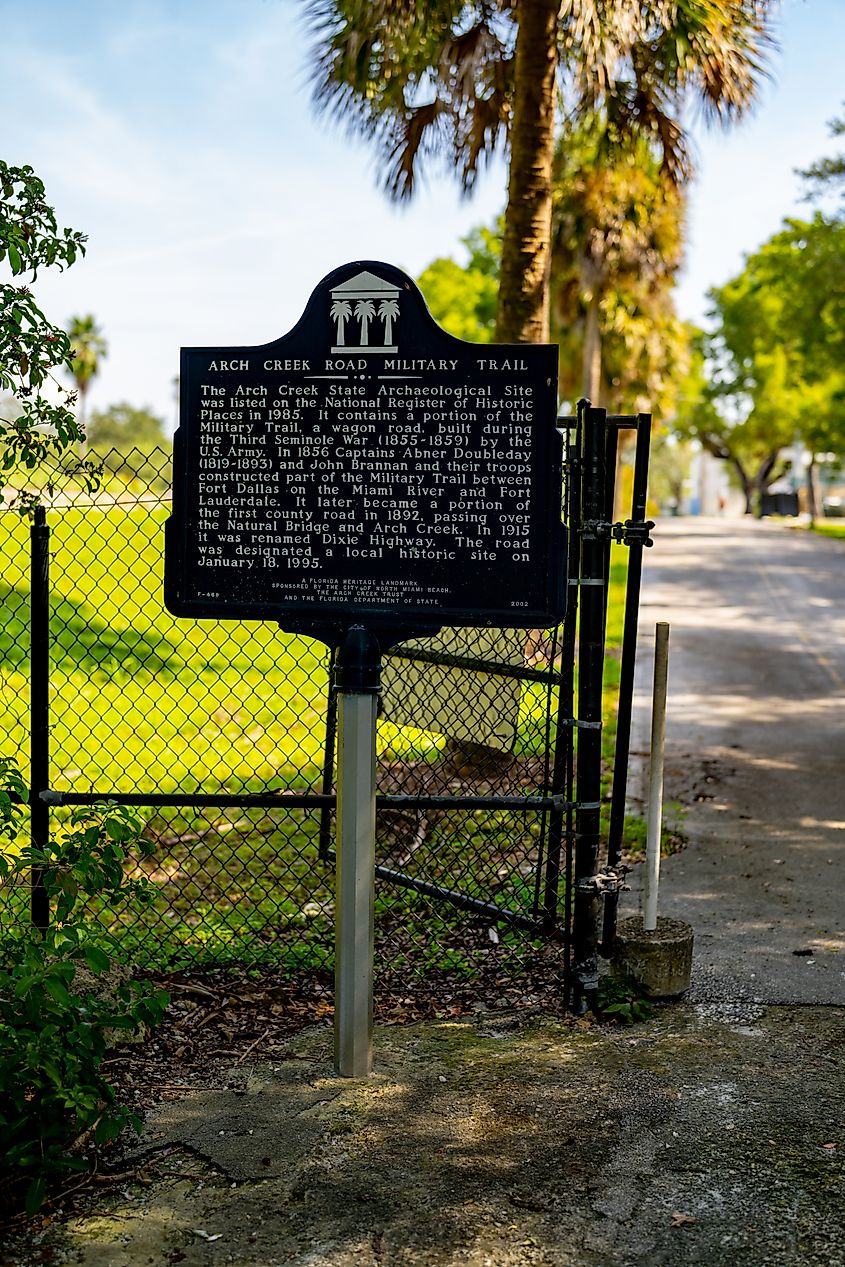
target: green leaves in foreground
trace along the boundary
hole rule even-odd
[[[107,804],[75,812],[67,829],[40,851],[26,844],[15,853],[14,828],[20,817],[21,781],[8,761],[0,765],[0,832],[8,848],[1,867],[5,884],[27,882],[33,865],[42,872],[55,918],[45,936],[30,927],[5,932],[0,939],[0,1177],[7,1176],[15,1184],[26,1183],[25,1209],[32,1214],[43,1202],[51,1179],[62,1172],[87,1169],[87,1160],[78,1152],[82,1141],[110,1142],[127,1126],[138,1129],[140,1123],[128,1108],[120,1104],[100,1068],[109,1043],[122,1034],[129,1038],[160,1020],[169,998],[149,983],[124,981],[112,958],[112,945],[97,924],[83,918],[84,904],[93,898],[105,900],[111,909],[132,910],[148,896],[145,883],[127,878],[127,850],[139,842],[141,824],[130,809]]]
[[[601,978],[598,989],[598,1011],[601,1019],[608,1018],[620,1024],[632,1024],[649,1019],[653,1013],[653,1006],[635,980],[630,977],[619,978],[610,974]]]
[[[42,1203],[48,1180],[61,1172],[86,1169],[88,1161],[68,1150],[73,1141],[91,1133],[98,1144],[113,1140],[128,1125],[138,1130],[140,1123],[128,1108],[117,1103],[113,1089],[100,1071],[110,1032],[125,1032],[127,1039],[145,1025],[154,1025],[162,1015],[168,998],[148,983],[125,984],[99,998],[87,982],[78,980],[78,964],[63,956],[55,956],[49,939],[26,943],[21,960],[0,971],[0,1143],[6,1175],[27,1183],[26,1207],[30,1213]],[[111,961],[100,949],[88,947],[82,949],[85,960],[94,952],[100,971],[107,971]]]

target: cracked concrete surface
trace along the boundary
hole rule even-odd
[[[186,1096],[152,1114],[138,1154],[157,1148],[145,1161],[148,1183],[102,1197],[51,1241],[54,1262],[106,1267],[154,1264],[326,1267],[447,1267],[458,1263],[478,1267],[598,1267],[599,1263],[677,1267],[680,1262],[751,1267],[838,1267],[845,1262],[842,1129],[845,1101],[841,1072],[845,1018],[839,1009],[777,1009],[709,1004],[663,1008],[649,1025],[619,1031],[533,1018],[498,1029],[495,1022],[437,1022],[378,1031],[376,1073],[366,1084],[335,1079],[326,1030],[304,1034],[293,1044],[298,1060],[231,1071],[233,1086]]]

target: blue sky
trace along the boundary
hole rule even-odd
[[[459,240],[473,225],[492,221],[504,203],[505,168],[494,162],[471,200],[463,200],[444,174],[435,176],[411,207],[395,208],[377,189],[371,151],[314,115],[307,83],[307,46],[296,0],[0,0],[0,116],[5,122],[2,154],[10,163],[31,163],[44,180],[62,221],[89,234],[89,256],[66,274],[42,279],[37,294],[54,320],[92,311],[105,330],[111,351],[90,394],[95,409],[120,400],[151,406],[173,425],[173,383],[180,345],[263,343],[285,332],[298,317],[311,290],[328,270],[355,258],[383,259],[418,274],[437,255],[459,253]],[[705,291],[737,272],[744,255],[777,229],[784,215],[808,213],[793,169],[834,148],[825,123],[844,111],[845,0],[785,0],[773,73],[753,117],[730,134],[696,127],[698,178],[691,194],[687,262],[677,300],[682,315],[700,320],[706,307]]]

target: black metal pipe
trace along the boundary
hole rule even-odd
[[[585,410],[582,444],[582,517],[586,528],[581,537],[581,583],[578,652],[578,720],[585,722],[601,722],[604,655],[605,558],[603,541],[592,525],[601,520],[605,502],[606,472],[604,468],[606,411],[590,407]],[[576,771],[578,811],[576,817],[572,941],[573,963],[573,1010],[580,1013],[595,1005],[598,982],[598,937],[599,897],[587,882],[596,874],[600,835],[601,760],[601,726],[590,726],[577,731]]]
[[[555,846],[549,834],[549,815],[543,814],[540,819],[540,834],[537,838],[537,856],[535,864],[535,879],[531,909],[532,918],[539,921],[545,910],[545,889]],[[543,733],[542,780],[542,796],[551,796],[555,790],[552,784],[552,773],[555,763],[556,750],[554,725],[555,699],[554,685],[551,680],[546,685]],[[550,659],[553,665],[557,659],[557,646],[562,632],[560,624],[552,629]],[[558,668],[553,680],[560,688],[561,672]],[[565,513],[561,490],[561,514]],[[560,853],[560,841],[556,842],[557,853]]]
[[[577,423],[571,455],[572,478],[570,483],[572,533],[574,537],[572,560],[573,577],[576,581],[572,620],[563,654],[569,677],[568,686],[568,706],[570,714],[574,715],[575,653],[576,655],[578,602],[580,573],[580,534],[583,526],[581,458],[584,416],[590,402],[583,400],[578,403]],[[575,797],[575,730],[572,726],[565,751],[565,772],[564,793],[569,804],[564,819],[565,863],[564,948],[563,995],[566,1006],[572,1006],[572,997],[574,993],[572,939],[573,913],[575,817],[572,807]]]
[[[531,917],[471,896],[456,890],[414,877],[395,869],[376,864],[375,871],[376,877],[425,896],[446,900],[453,906],[495,921],[503,921],[530,931],[538,931],[538,922]],[[335,853],[332,849],[329,856],[329,861],[335,861]]]
[[[334,680],[334,690],[340,694],[380,694],[381,652],[378,639],[374,631],[364,626],[356,624],[348,628],[339,649]]]
[[[42,795],[47,804],[56,806],[71,805],[88,805],[103,802],[132,806],[205,808],[276,808],[317,810],[325,807],[334,808],[335,796],[314,793],[200,794],[158,793],[125,793],[113,790],[102,791],[68,792],[51,789]]]
[[[559,675],[552,670],[546,670],[517,665],[507,665],[438,651],[434,652],[421,649],[393,648],[386,655],[387,660],[393,658],[402,660],[440,665],[465,669],[495,676],[556,685]]]
[[[377,796],[377,807],[382,808],[395,808],[484,809],[488,808],[521,811],[545,811],[565,808],[564,797],[556,796],[434,796],[423,796],[392,794]]]
[[[316,793],[265,793],[236,795],[212,794],[125,793],[114,791],[76,793],[50,790],[40,797],[46,805],[86,805],[107,801],[126,805],[160,807],[278,808],[315,810],[336,807],[336,796]],[[377,796],[377,808],[382,809],[503,809],[525,812],[562,811],[568,806],[561,796],[426,796],[385,794]]]
[[[49,528],[46,522],[46,509],[42,506],[36,506],[30,532],[31,543],[30,594],[30,720],[31,742],[30,769],[30,818],[32,846],[36,849],[44,849],[48,843],[50,826],[50,807],[39,793],[49,787]],[[46,932],[50,921],[49,903],[41,867],[33,867],[31,871],[31,920],[34,927]]]
[[[609,866],[616,866],[621,859],[627,791],[640,599],[644,543],[635,538],[630,544],[627,577],[613,778],[612,783],[607,862]],[[652,420],[651,414],[639,414],[637,427],[631,519],[635,524],[646,520],[649,458]],[[618,896],[611,893],[605,900],[601,953],[610,958],[615,937]]]
[[[605,476],[604,519],[607,524],[613,523],[616,497],[616,471],[618,458],[620,430],[614,419],[607,419],[605,431]],[[612,539],[609,529],[604,540],[604,577],[605,583],[603,612],[604,638],[606,643],[606,633],[611,563]]]

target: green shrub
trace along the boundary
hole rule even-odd
[[[621,977],[606,975],[600,979],[598,990],[598,1011],[601,1019],[608,1018],[620,1024],[631,1024],[649,1019],[653,1013],[653,1006],[637,982],[631,977]]]
[[[0,760],[0,877],[7,886],[28,881],[32,866],[39,869],[53,910],[53,921],[44,934],[28,925],[4,930],[0,939],[0,1148],[2,1177],[26,1187],[25,1206],[30,1214],[42,1204],[50,1180],[63,1171],[86,1168],[87,1162],[67,1149],[81,1135],[100,1144],[115,1139],[125,1126],[139,1127],[138,1119],[119,1102],[100,1068],[112,1033],[124,1031],[127,1038],[158,1022],[167,1004],[168,996],[148,983],[130,982],[99,992],[92,988],[91,974],[99,976],[110,971],[115,944],[97,924],[84,918],[84,904],[93,898],[104,899],[114,908],[133,908],[148,898],[146,883],[126,878],[127,849],[139,841],[141,824],[129,809],[108,803],[74,812],[65,831],[40,851],[29,844],[20,845],[20,821],[27,788],[10,760]]]

